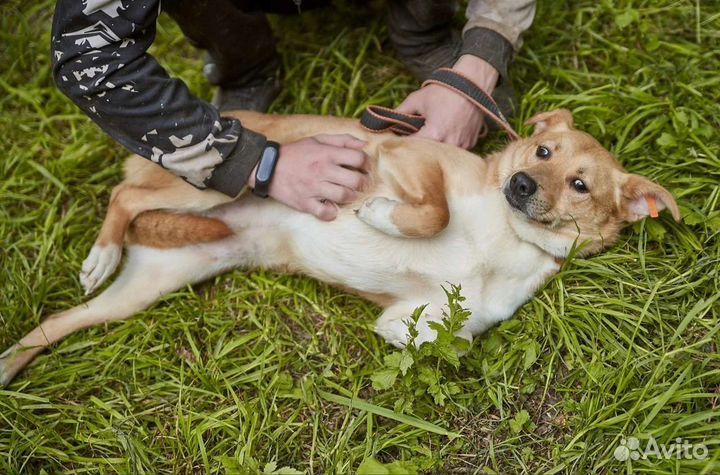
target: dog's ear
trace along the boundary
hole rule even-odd
[[[623,180],[620,191],[620,202],[619,206],[620,216],[624,221],[630,223],[638,221],[648,216],[657,217],[656,213],[666,209],[670,211],[675,221],[680,222],[681,218],[680,212],[675,200],[669,191],[661,186],[641,176],[633,174],[624,174]]]
[[[528,126],[534,125],[534,131],[533,135],[546,131],[565,131],[573,128],[573,117],[571,112],[566,109],[557,109],[551,111],[539,113],[533,116],[524,123]]]

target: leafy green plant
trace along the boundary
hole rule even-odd
[[[415,475],[419,472],[417,467],[412,461],[396,461],[384,464],[372,457],[369,457],[362,462],[356,473],[358,475]]]
[[[287,466],[279,467],[275,461],[268,462],[261,467],[261,464],[253,458],[249,458],[245,463],[241,463],[235,458],[227,456],[217,457],[227,474],[238,475],[303,475],[307,472],[295,469]]]
[[[469,311],[461,305],[466,300],[461,294],[461,287],[451,284],[449,289],[443,288],[447,298],[447,304],[442,311],[442,322],[429,322],[430,328],[436,332],[437,336],[435,340],[416,345],[416,340],[418,336],[417,325],[425,310],[425,306],[417,307],[407,322],[410,337],[407,345],[404,349],[390,353],[383,358],[383,366],[371,376],[373,389],[386,390],[397,385],[402,396],[395,400],[395,410],[401,412],[410,409],[416,397],[428,393],[437,405],[444,406],[447,399],[458,393],[460,389],[452,380],[453,370],[459,369],[460,365],[459,355],[468,352],[471,342],[457,335],[470,315]]]

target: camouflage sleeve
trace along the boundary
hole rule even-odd
[[[472,54],[485,60],[498,70],[501,77],[507,77],[507,70],[515,51],[519,50],[522,43],[522,35],[532,24],[535,13],[536,0],[470,0],[466,12],[468,20],[463,31],[463,48],[460,54]]]
[[[52,34],[53,76],[59,88],[106,132],[129,150],[155,162],[199,188],[210,187],[231,196],[239,194],[258,160],[266,141],[264,136],[246,129],[236,119],[221,117],[213,106],[194,97],[182,81],[171,78],[147,51],[155,37],[155,26],[160,6],[160,0],[59,0],[56,6]]]

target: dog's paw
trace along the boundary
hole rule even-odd
[[[390,344],[398,348],[402,348],[406,347],[410,339],[410,334],[408,325],[410,321],[405,319],[385,320],[379,319],[376,323],[375,331],[381,336]],[[414,345],[419,348],[423,343],[434,341],[437,337],[437,332],[429,327],[428,320],[421,318],[416,325],[416,329],[418,333],[414,340]]]
[[[389,344],[401,349],[406,347],[410,339],[410,335],[408,325],[410,320],[397,319],[389,320],[380,318],[376,323],[375,329],[376,333],[383,337]],[[413,342],[418,349],[424,342],[434,342],[437,338],[437,331],[431,328],[429,324],[432,320],[422,316],[416,324],[417,335]],[[455,335],[466,340],[471,344],[473,340],[472,334],[468,330],[463,328]],[[466,351],[456,349],[459,356],[464,356]]]
[[[381,319],[376,322],[375,328],[375,332],[381,336],[385,341],[394,346],[401,349],[405,347],[410,338],[408,326],[405,322],[399,319],[391,320]]]
[[[85,290],[85,296],[91,293],[95,290],[111,276],[117,268],[122,256],[122,248],[116,244],[103,245],[94,245],[85,261],[83,262],[79,278],[82,285]]]
[[[4,351],[0,356],[0,388],[7,387],[13,378],[9,367],[11,358],[15,352],[15,346],[13,346]]]
[[[358,217],[367,224],[390,236],[400,237],[404,236],[392,220],[392,214],[396,206],[400,204],[398,201],[382,197],[377,197],[366,200],[356,212]]]

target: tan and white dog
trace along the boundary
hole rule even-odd
[[[392,344],[400,347],[408,341],[406,321],[415,308],[428,303],[419,323],[419,344],[436,336],[426,323],[439,320],[446,297],[441,287],[449,282],[462,285],[467,307],[473,313],[459,335],[469,339],[510,316],[556,271],[575,244],[581,245],[581,256],[595,253],[615,242],[623,226],[667,207],[677,221],[680,213],[671,193],[645,178],[625,172],[615,158],[591,136],[573,128],[573,118],[566,109],[538,114],[527,122],[535,127],[534,136],[510,143],[504,150],[482,159],[457,147],[410,137],[367,133],[352,119],[309,116],[276,116],[245,112],[234,113],[248,127],[284,144],[319,134],[349,134],[367,141],[365,151],[370,159],[370,188],[353,204],[341,209],[336,220],[327,223],[271,200],[263,200],[248,194],[234,201],[215,191],[200,191],[170,173],[140,157],[130,157],[125,166],[126,179],[113,190],[108,212],[97,241],[82,267],[81,281],[89,294],[113,274],[120,261],[123,243],[127,250],[127,262],[119,276],[104,292],[84,304],[50,317],[0,357],[0,383],[6,384],[43,348],[82,328],[130,317],[169,292],[235,268],[261,267],[302,273],[355,292],[385,308],[376,323],[376,331]]]

